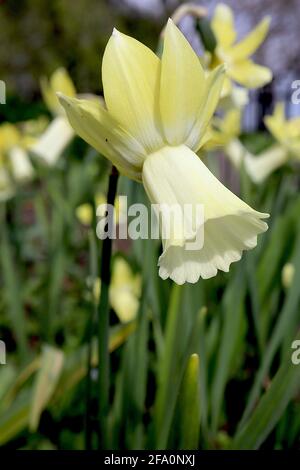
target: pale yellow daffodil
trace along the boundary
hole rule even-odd
[[[211,124],[209,131],[210,132],[209,139],[205,147],[209,149],[214,148],[220,146],[225,146],[231,141],[239,136],[241,129],[241,110],[233,108],[227,111],[222,118],[220,117],[214,117]]]
[[[27,153],[27,150],[34,138],[21,132],[16,125],[9,123],[5,123],[0,126],[0,198],[3,200],[10,198],[15,193],[15,182],[22,182],[27,181],[32,178],[34,171]]]
[[[253,181],[260,183],[266,179],[272,172],[284,165],[291,160],[300,160],[300,118],[298,117],[292,118],[288,120],[285,116],[284,103],[279,102],[275,107],[273,114],[265,118],[265,122],[266,126],[277,142],[264,152],[256,156],[248,154],[246,160],[246,168]]]
[[[299,160],[300,160],[300,117],[291,118],[286,120],[284,107],[284,103],[280,102],[275,107],[273,115],[268,116],[265,118],[265,122],[266,126],[273,136],[288,152],[291,156]]]
[[[238,137],[240,133],[241,125],[241,112],[237,109],[231,109],[226,113],[222,119],[218,118],[214,118],[208,141],[204,146],[208,149],[214,149],[223,146],[225,155],[227,156],[235,168],[239,169],[243,166],[254,183],[262,183],[268,177],[271,172],[275,170],[286,162],[288,158],[288,153],[283,146],[276,144],[272,146],[257,156],[252,154],[243,144]]]
[[[255,88],[260,87],[271,81],[272,74],[269,68],[255,64],[250,58],[255,52],[264,40],[269,29],[270,19],[267,17],[260,22],[257,27],[239,42],[236,41],[237,35],[234,25],[234,20],[233,13],[229,6],[221,3],[216,6],[211,24],[217,43],[216,48],[212,57],[211,67],[222,63],[226,64],[227,75],[229,79],[247,88]],[[228,80],[224,87],[230,88],[231,86]]]
[[[76,209],[76,215],[78,219],[82,224],[86,226],[90,226],[92,222],[93,218],[93,208],[92,204],[88,203],[80,204]],[[96,213],[97,217],[103,217],[106,211],[105,206],[107,201],[105,195],[102,193],[97,193],[95,199]],[[123,199],[117,196],[115,200],[114,209],[115,207],[115,215],[114,219],[118,224],[119,220],[119,217],[123,217],[126,214],[124,205],[122,204]]]
[[[43,160],[47,165],[54,165],[66,147],[74,136],[74,132],[67,119],[66,118],[64,111],[60,105],[56,95],[57,92],[62,92],[66,95],[72,97],[76,97],[76,89],[66,69],[59,67],[52,75],[49,80],[45,76],[41,80],[41,92],[45,103],[54,118],[45,131],[38,140],[31,148],[32,153]]]
[[[293,282],[295,275],[295,267],[293,263],[289,262],[287,262],[283,267],[281,275],[282,281],[282,283],[285,289],[289,289],[291,286]]]
[[[196,154],[204,142],[207,128],[218,103],[223,81],[223,68],[218,68],[206,75],[196,54],[178,28],[169,20],[165,31],[163,52],[161,60],[149,49],[138,41],[115,30],[107,45],[103,59],[102,72],[106,108],[94,102],[66,97],[60,93],[60,100],[75,131],[85,140],[113,163],[120,172],[143,183],[151,203],[168,206],[177,205],[184,214],[184,205],[196,206],[201,204],[204,208],[204,246],[197,251],[187,245],[197,237],[200,226],[193,218],[186,220],[183,215],[182,222],[186,222],[189,229],[184,235],[179,223],[170,238],[163,238],[163,252],[159,259],[159,274],[163,279],[170,278],[179,284],[198,281],[199,277],[208,278],[216,275],[218,269],[228,271],[231,263],[240,259],[243,251],[255,247],[257,243],[257,235],[267,230],[267,224],[261,220],[269,215],[255,211],[226,188],[208,169]],[[160,231],[165,234],[164,220]]]
[[[135,319],[138,312],[139,304],[139,300],[141,293],[141,276],[138,274],[134,274],[129,264],[122,257],[117,257],[113,262],[111,282],[109,289],[109,295],[110,303],[115,312],[122,323],[126,323]],[[101,280],[97,279],[94,285],[94,294],[97,300],[99,299],[101,288]]]

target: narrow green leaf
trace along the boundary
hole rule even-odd
[[[293,259],[293,263],[295,267],[295,273],[292,285],[289,290],[281,313],[277,321],[269,343],[263,356],[261,365],[256,376],[255,382],[250,393],[247,405],[240,426],[243,426],[252,412],[260,393],[263,381],[269,370],[275,355],[282,341],[285,337],[286,331],[289,331],[289,327],[294,324],[296,316],[298,312],[300,296],[300,291],[299,287],[300,281],[300,233],[299,233],[295,249],[295,253]]]
[[[154,416],[154,423],[156,443],[156,448],[163,449],[166,447],[175,406],[180,383],[180,377],[177,370],[180,368],[178,353],[178,335],[181,310],[180,308],[182,292],[182,287],[175,284],[173,284],[167,318],[164,353],[159,364],[158,375],[158,385],[156,398]]]
[[[37,374],[32,399],[30,412],[29,427],[31,431],[35,431],[38,427],[41,414],[51,398],[59,379],[62,370],[64,358],[62,351],[49,346],[44,346],[42,354],[40,369]]]
[[[1,415],[0,420],[0,446],[3,445],[17,437],[19,433],[23,431],[27,427],[29,418],[30,407],[31,401],[31,390],[28,389],[24,390],[18,395],[13,404],[8,410]]]
[[[200,390],[199,367],[199,356],[196,354],[192,354],[189,359],[187,365],[180,389],[177,406],[177,411],[178,415],[177,420],[178,426],[177,431],[179,434],[179,449],[197,449],[198,445],[200,426],[200,415],[201,411],[200,406]]]
[[[300,390],[300,369],[299,365],[293,365],[291,358],[292,352],[289,351],[281,366],[273,379],[269,388],[260,401],[252,415],[245,423],[238,432],[232,444],[232,448],[238,450],[257,449],[264,441],[281,417],[289,401],[293,398],[294,394]],[[300,338],[299,334],[296,339]]]
[[[211,396],[212,418],[212,426],[213,432],[217,430],[224,393],[225,387],[229,377],[231,363],[241,338],[241,330],[243,322],[245,289],[245,279],[242,271],[242,264],[236,272],[235,278],[231,284],[229,284],[224,298],[222,312],[224,319],[220,346],[218,352],[217,361],[212,386]]]
[[[15,263],[13,257],[12,249],[9,240],[5,224],[2,227],[2,233],[0,255],[1,267],[4,284],[5,299],[8,313],[16,339],[17,347],[20,353],[19,356],[24,363],[28,359],[29,355],[29,350],[27,342],[26,333],[27,329],[25,320],[24,309],[22,303],[20,284],[19,274]]]

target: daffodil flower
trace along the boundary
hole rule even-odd
[[[82,224],[86,226],[90,226],[92,222],[93,218],[93,206],[89,203],[85,203],[80,205],[76,209],[76,215],[78,219]],[[103,217],[106,211],[105,206],[107,202],[105,195],[102,193],[98,193],[95,198],[95,205],[97,209],[96,213],[97,217]],[[114,219],[118,224],[119,220],[119,213],[121,218],[126,215],[126,209],[122,203],[122,199],[117,196],[114,204],[115,210],[115,215]],[[98,211],[99,205],[100,207]]]
[[[255,52],[264,40],[269,29],[270,19],[267,17],[262,20],[255,29],[240,41],[236,42],[237,34],[234,25],[233,13],[229,6],[221,3],[216,6],[211,24],[213,31],[217,41],[217,45],[212,60],[211,67],[221,63],[225,63],[228,78],[247,88],[255,88],[260,87],[271,81],[272,77],[271,70],[265,67],[255,64],[250,58]],[[230,88],[230,82],[226,82],[224,86]]]
[[[34,171],[27,153],[28,148],[34,140],[34,138],[21,132],[18,127],[10,123],[5,123],[0,126],[0,199],[5,200],[13,196],[15,189],[14,182],[22,182],[27,181],[33,177]]]
[[[277,142],[265,151],[256,156],[254,156],[248,153],[245,162],[246,168],[253,181],[257,183],[261,183],[274,171],[292,160],[299,161],[300,159],[300,118],[298,117],[287,120],[285,116],[284,103],[279,102],[275,107],[273,114],[265,118],[265,122],[266,126]]]
[[[275,139],[284,147],[293,158],[300,160],[300,117],[291,118],[286,120],[284,107],[284,103],[280,102],[275,107],[273,115],[266,116],[265,121],[266,126]]]
[[[113,263],[111,283],[110,282],[109,293],[110,303],[119,319],[123,323],[127,323],[134,320],[138,312],[139,304],[139,300],[141,293],[141,275],[133,273],[132,269],[125,259],[118,256],[115,259]],[[94,285],[94,293],[96,300],[98,300],[101,292],[101,281],[98,277]]]
[[[41,90],[44,101],[54,118],[53,120],[38,140],[31,148],[32,153],[43,160],[47,165],[54,165],[66,147],[74,136],[74,132],[67,119],[63,110],[60,105],[55,93],[60,91],[68,96],[75,97],[76,93],[75,87],[65,68],[58,68],[52,75],[49,80],[45,77],[42,78],[41,83]]]
[[[234,108],[226,111],[222,117],[217,116],[213,118],[212,123],[208,130],[209,133],[207,142],[204,147],[209,149],[228,145],[229,142],[238,137],[241,131],[241,110]]]
[[[199,59],[179,29],[169,20],[165,31],[163,52],[161,60],[148,48],[134,39],[114,30],[104,53],[102,71],[106,108],[96,103],[59,95],[71,124],[79,135],[113,163],[120,172],[143,183],[151,203],[170,206],[177,204],[183,209],[185,203],[194,206],[202,204],[204,208],[204,227],[190,222],[191,231],[184,233],[179,225],[172,238],[163,239],[163,252],[159,259],[159,274],[163,279],[170,278],[179,284],[198,281],[199,277],[208,278],[216,275],[218,269],[228,271],[231,263],[240,259],[243,251],[255,247],[257,243],[257,235],[267,230],[267,224],[261,220],[269,215],[255,211],[226,188],[208,169],[196,154],[205,140],[206,131],[219,99],[224,75],[223,67],[217,68],[207,75],[203,71]],[[195,239],[201,228],[204,228],[204,246],[199,250],[189,249],[189,242]],[[160,231],[164,234],[164,219]]]

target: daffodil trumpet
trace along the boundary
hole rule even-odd
[[[159,274],[163,279],[170,278],[180,285],[186,282],[196,283],[200,277],[205,279],[216,275],[218,270],[228,271],[231,263],[240,259],[243,251],[256,247],[258,234],[267,230],[267,224],[263,221],[268,215],[254,210],[225,187],[208,169],[196,154],[207,139],[206,131],[219,100],[224,78],[224,66],[218,67],[208,74],[204,72],[199,59],[186,39],[170,19],[165,30],[163,52],[161,60],[149,49],[138,41],[115,30],[108,43],[103,57],[102,72],[106,108],[99,103],[76,99],[59,94],[59,98],[74,129],[78,135],[110,160],[120,173],[142,183],[152,204],[178,204],[182,207],[186,204],[203,204],[204,211],[204,242],[202,248],[197,251],[187,248],[186,240],[191,241],[197,234],[197,225],[192,218],[190,222],[191,231],[186,239],[180,227],[168,240],[163,240],[163,252],[159,259]]]

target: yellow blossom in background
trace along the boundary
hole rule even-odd
[[[34,140],[34,137],[23,132],[17,126],[10,123],[5,123],[0,126],[0,198],[5,200],[13,195],[15,191],[15,183],[27,181],[33,177],[34,171],[27,153],[28,149]],[[22,127],[25,128],[25,123]]]
[[[265,117],[265,123],[268,129],[276,140],[284,147],[291,156],[295,158],[300,160],[300,117],[291,118],[287,120],[285,116],[284,103],[279,102],[275,107],[273,115]]]
[[[63,110],[60,105],[56,93],[59,91],[70,97],[76,97],[76,90],[73,82],[66,69],[61,67],[54,71],[50,78],[42,77],[41,82],[41,91],[43,99],[49,110],[53,115],[63,115]]]
[[[64,112],[59,103],[57,98],[56,93],[60,91],[71,97],[76,96],[76,89],[67,71],[61,67],[56,70],[52,75],[49,80],[44,76],[41,80],[41,91],[44,101],[54,118],[40,138],[30,149],[34,155],[43,160],[43,162],[49,165],[54,165],[66,147],[74,136],[74,132],[67,119]]]
[[[93,218],[93,207],[90,203],[82,204],[76,208],[76,215],[82,224],[87,226],[91,225]],[[103,193],[98,193],[95,198],[95,202],[97,217],[105,216],[105,210],[106,198]],[[114,207],[115,211],[115,215],[114,220],[118,223],[120,218],[124,216],[126,212],[126,208],[125,208],[123,203],[123,199],[116,196]]]
[[[88,203],[86,203],[79,205],[76,209],[76,216],[81,223],[82,225],[89,226],[91,225],[93,218],[93,209],[92,205]]]
[[[300,161],[300,119],[299,117],[288,119],[285,118],[284,103],[279,102],[275,107],[273,114],[265,118],[265,122],[266,126],[277,142],[268,149],[256,156],[249,154],[247,155],[245,163],[248,172],[254,182],[259,183],[263,182],[270,174],[291,160]]]
[[[204,147],[209,149],[221,146],[226,146],[232,140],[238,137],[241,131],[241,113],[240,109],[231,109],[225,112],[223,117],[217,116],[213,118],[212,123],[208,131],[209,133],[208,140]]]
[[[122,323],[126,323],[135,319],[138,312],[139,304],[139,300],[141,293],[141,278],[140,274],[134,274],[129,264],[121,257],[117,257],[113,262],[111,282],[109,289],[109,295],[110,303],[115,312]],[[99,299],[101,290],[101,281],[98,277],[94,285],[94,294],[97,301]]]
[[[180,285],[186,282],[197,282],[200,276],[205,279],[216,275],[218,269],[228,272],[231,263],[240,259],[243,251],[255,247],[257,243],[257,235],[267,230],[267,224],[261,220],[269,215],[255,211],[220,183],[196,154],[207,139],[206,131],[218,103],[223,83],[224,73],[222,65],[206,75],[196,54],[178,28],[169,20],[165,30],[163,52],[161,60],[149,49],[138,41],[115,30],[108,43],[103,57],[102,72],[106,108],[95,102],[59,95],[71,124],[78,134],[112,162],[122,174],[142,182],[151,203],[170,207],[175,204],[180,207],[181,219],[172,232],[170,237],[162,237],[163,252],[158,261],[160,276],[164,279],[170,278]],[[204,221],[195,220],[195,216],[187,217],[183,210],[186,204],[195,207],[201,204],[204,208]],[[202,228],[204,229],[204,246],[199,250],[189,249],[190,243],[194,242]],[[162,216],[160,233],[165,234],[166,220]]]
[[[217,44],[210,66],[212,68],[221,63],[226,64],[226,72],[229,79],[247,88],[255,88],[260,87],[271,81],[272,77],[272,72],[266,67],[255,64],[250,58],[253,55],[264,40],[269,30],[270,20],[268,17],[263,19],[254,30],[253,30],[245,37],[237,42],[237,33],[235,29],[233,13],[229,6],[221,3],[216,6],[211,23],[212,29],[216,38]],[[229,80],[224,85],[225,89],[229,92],[231,88],[231,84]]]
[[[282,283],[285,288],[288,289],[291,285],[293,281],[295,274],[295,267],[293,263],[289,262],[285,264],[282,270]]]

